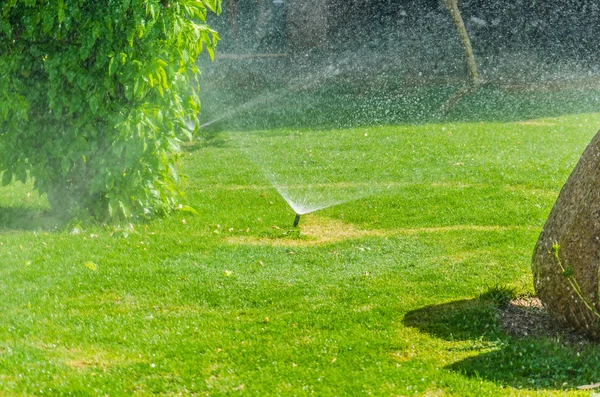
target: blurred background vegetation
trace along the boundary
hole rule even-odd
[[[217,18],[209,16],[209,23],[219,31],[221,38],[214,63],[202,58],[203,83],[201,123],[226,119],[228,129],[303,125],[333,127],[381,124],[399,124],[429,121],[439,118],[440,110],[469,80],[458,33],[448,10],[442,0],[306,0],[229,0],[223,4],[223,13]],[[488,120],[503,121],[597,111],[600,83],[600,65],[595,45],[599,30],[600,5],[593,1],[546,1],[522,0],[507,2],[459,0],[459,7],[469,35],[482,84],[480,89],[466,96],[447,116],[453,120]]]

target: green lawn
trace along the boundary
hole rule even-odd
[[[502,331],[493,302],[479,296],[495,286],[514,288],[519,294],[533,293],[529,260],[538,234],[561,187],[584,148],[600,124],[600,114],[580,114],[522,122],[453,122],[337,129],[292,127],[249,132],[216,132],[186,149],[183,166],[189,177],[186,188],[189,203],[198,213],[180,211],[163,219],[123,226],[60,225],[48,214],[46,201],[18,183],[0,190],[0,395],[254,395],[370,395],[383,396],[590,395],[590,391],[574,391],[576,386],[600,381],[600,349],[590,344],[572,347],[554,339],[512,338]],[[310,197],[315,191],[320,199],[354,199],[301,217],[300,231],[290,227],[295,214],[272,186],[274,182]]]

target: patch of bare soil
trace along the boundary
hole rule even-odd
[[[301,221],[302,223],[301,228],[304,239],[284,238],[235,237],[228,238],[227,241],[232,244],[250,244],[280,246],[310,246],[327,244],[349,239],[372,236],[385,236],[387,232],[379,230],[361,230],[354,227],[339,220],[330,219],[312,215],[304,215]]]
[[[555,320],[547,311],[537,297],[521,297],[511,301],[507,306],[499,310],[499,316],[505,332],[517,338],[536,337],[550,337],[569,345],[584,345],[593,343],[594,342],[584,335]]]

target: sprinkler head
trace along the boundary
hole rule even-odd
[[[298,226],[300,219],[301,214],[300,216],[300,214],[296,214],[293,226],[295,227],[299,227]]]

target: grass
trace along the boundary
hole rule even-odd
[[[338,74],[328,74],[326,66],[313,66],[307,70],[299,70],[293,61],[284,65],[256,66],[253,73],[247,71],[253,67],[248,64],[226,67],[227,63],[217,64],[227,72],[210,74],[203,84],[203,123],[216,122],[204,130],[249,130],[283,128],[293,128],[325,131],[335,128],[367,127],[406,124],[420,124],[456,122],[512,122],[574,114],[597,112],[600,95],[600,89],[592,77],[577,79],[572,76],[515,75],[488,81],[471,96],[465,97],[451,113],[445,116],[440,115],[441,106],[465,84],[461,77],[416,78],[400,68],[393,68],[385,72],[372,67],[360,72],[360,66],[352,63],[350,69],[341,68]]]
[[[573,388],[600,380],[600,349],[594,345],[571,346],[552,338],[514,339],[502,330],[494,308],[514,293],[531,293],[530,254],[549,210],[575,162],[600,123],[600,114],[584,114],[510,122],[451,121],[399,126],[368,126],[352,129],[314,129],[285,126],[241,136],[239,132],[217,133],[187,148],[183,166],[189,177],[186,192],[198,215],[182,212],[146,223],[118,226],[60,225],[47,213],[47,203],[26,185],[16,184],[0,189],[0,389],[1,395],[309,395],[472,396],[495,395],[590,395]],[[268,165],[271,178],[301,184],[300,168],[313,184],[335,169],[327,189],[343,196],[364,193],[362,198],[303,216],[300,231],[291,228],[294,214],[261,171]],[[240,139],[254,138],[245,145],[249,157],[237,150]],[[322,156],[335,147],[335,161]]]

